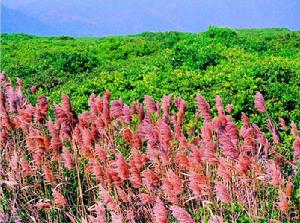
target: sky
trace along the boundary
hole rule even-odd
[[[112,35],[133,34],[148,31],[168,31],[172,30],[190,32],[198,32],[206,30],[209,25],[236,28],[288,28],[292,30],[300,30],[300,0],[2,0],[2,3],[6,8],[2,10],[2,32],[18,32],[18,31],[41,34],[45,34],[81,36],[95,36]]]

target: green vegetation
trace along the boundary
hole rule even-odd
[[[300,191],[299,133],[295,126],[286,128],[278,124],[278,117],[282,118],[289,124],[293,122],[299,125],[300,113],[300,32],[293,32],[286,29],[249,29],[239,30],[211,27],[205,32],[196,34],[175,32],[155,33],[143,33],[139,35],[99,38],[41,37],[22,34],[1,34],[1,70],[5,70],[12,81],[3,81],[3,95],[11,95],[10,83],[16,83],[16,77],[23,79],[24,89],[30,101],[24,104],[12,97],[4,97],[3,104],[17,106],[14,110],[8,107],[1,112],[9,117],[0,119],[1,133],[1,143],[0,150],[4,169],[1,176],[3,192],[0,198],[0,212],[16,211],[10,206],[14,202],[19,207],[18,214],[23,220],[33,216],[53,221],[66,222],[74,216],[77,220],[87,216],[87,211],[99,201],[105,191],[94,190],[102,179],[98,179],[101,174],[97,173],[100,167],[104,169],[111,168],[104,176],[109,188],[119,203],[120,210],[127,214],[129,206],[138,217],[142,222],[151,215],[148,209],[140,209],[139,194],[165,194],[164,198],[170,197],[160,182],[154,191],[144,185],[132,186],[134,181],[128,176],[120,183],[118,178],[109,179],[114,171],[116,160],[125,161],[134,167],[130,160],[137,149],[147,156],[139,173],[156,165],[148,153],[151,137],[157,136],[156,143],[162,148],[169,145],[170,164],[166,165],[160,157],[158,170],[154,170],[160,179],[174,179],[167,168],[177,173],[184,186],[181,206],[186,208],[195,220],[206,222],[214,215],[223,217],[226,222],[266,222],[270,221],[293,222],[299,221]],[[174,117],[170,122],[164,120],[161,112],[153,112],[144,102],[146,114],[135,113],[128,119],[120,118],[116,109],[123,114],[128,107],[119,102],[114,105],[96,112],[88,107],[88,98],[91,93],[103,95],[107,88],[111,93],[110,100],[121,98],[129,105],[136,100],[142,102],[145,95],[150,95],[157,101],[161,101],[162,96],[170,94],[188,101],[186,113],[184,103],[168,105],[167,113]],[[206,158],[197,162],[198,156],[190,146],[203,150],[209,146],[201,134],[211,129],[213,136],[210,140],[217,149],[214,153],[225,162],[223,166],[229,165],[232,178],[228,181],[216,172],[222,164]],[[211,105],[213,114],[212,127],[203,128],[202,119],[196,121],[198,115],[195,100],[197,93],[203,95]],[[207,177],[206,188],[213,190],[206,194],[208,203],[194,201],[199,196],[188,183],[198,180],[202,182],[203,178],[189,177],[197,171]],[[221,95],[224,107],[231,102],[233,106],[232,119],[219,114],[214,106],[215,95]],[[254,96],[258,90],[266,99],[267,112],[259,112],[254,109]],[[221,177],[233,199],[220,199],[217,190]],[[48,95],[50,116],[44,111],[42,118],[43,97],[32,112],[33,105],[41,94]],[[226,151],[225,146],[230,133],[237,149],[233,159]],[[129,192],[131,205],[125,206],[116,186]],[[250,123],[256,123],[265,134],[260,133],[254,126],[248,126],[247,121],[240,119],[243,111],[251,118]],[[168,210],[169,218],[175,222],[176,213],[170,205],[173,201],[169,200]],[[71,101],[66,96],[54,115],[53,105],[61,102],[61,93],[69,94]],[[104,151],[105,162],[98,163],[99,150]],[[108,219],[112,218],[113,207],[103,211]],[[182,166],[179,158],[188,158],[189,166]],[[223,126],[224,119],[233,124],[232,129]],[[108,92],[101,99],[109,105]],[[30,93],[31,85],[38,89],[34,95]],[[39,165],[38,160],[41,150],[44,156]],[[165,155],[164,149],[159,149],[159,156]],[[68,165],[65,157],[69,154],[71,158]],[[58,128],[48,120],[60,123]],[[108,111],[115,114],[106,119]],[[34,168],[35,172],[28,171],[31,164]],[[77,112],[69,107],[70,102]],[[179,130],[174,128],[179,121]],[[269,129],[265,122],[269,118]],[[39,143],[31,143],[36,138]],[[167,143],[161,140],[168,137]],[[37,148],[30,150],[32,144]],[[212,162],[209,169],[207,161]]]
[[[268,111],[274,119],[281,117],[288,120],[300,120],[300,89],[300,32],[293,32],[286,29],[256,29],[234,30],[226,28],[211,27],[205,32],[197,34],[173,32],[155,33],[144,33],[134,36],[95,38],[49,37],[39,37],[21,34],[15,35],[2,34],[2,68],[13,78],[19,77],[24,80],[24,86],[28,89],[33,85],[37,86],[39,94],[43,94],[50,97],[50,103],[59,103],[61,92],[67,93],[71,98],[74,106],[78,111],[87,110],[87,98],[92,92],[102,94],[106,88],[112,92],[112,98],[121,98],[128,103],[137,100],[141,101],[144,95],[150,95],[157,100],[167,93],[182,97],[189,102],[189,109],[193,110],[196,91],[204,96],[212,103],[217,93],[224,99],[224,104],[234,102],[234,118],[240,117],[240,111],[251,112],[253,97],[256,91],[260,91],[266,98]],[[34,101],[36,96],[29,96]]]

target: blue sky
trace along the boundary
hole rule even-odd
[[[84,35],[89,35],[93,36],[102,35],[132,34],[147,31],[163,31],[172,30],[192,32],[199,32],[207,29],[209,25],[237,28],[273,28],[281,27],[288,28],[292,30],[300,30],[300,0],[2,0],[3,4],[9,8],[23,14],[40,23],[45,25],[45,29],[55,29],[56,34],[64,34],[77,36]],[[3,19],[11,19],[3,16]],[[15,13],[10,13],[11,17]],[[28,26],[32,23],[28,22]],[[17,21],[21,19],[14,19]]]

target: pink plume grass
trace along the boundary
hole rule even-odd
[[[227,203],[231,203],[232,201],[232,200],[228,192],[226,187],[222,182],[218,181],[216,181],[215,184],[216,195],[220,200],[221,201]]]
[[[168,223],[168,212],[164,205],[164,204],[160,198],[158,196],[155,203],[155,204],[153,208],[153,219],[155,223]]]
[[[211,119],[210,106],[207,102],[202,95],[198,94],[197,93],[196,99],[197,97],[197,104],[200,111],[202,117],[205,121],[209,121]]]
[[[263,95],[259,92],[257,92],[255,96],[255,104],[254,102],[255,107],[258,111],[262,113],[266,112],[265,103],[265,101]]]
[[[170,209],[172,212],[172,214],[176,219],[179,223],[194,223],[194,221],[190,215],[185,209],[178,206],[174,206],[176,205],[172,206],[171,205]]]

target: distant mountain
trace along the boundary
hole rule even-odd
[[[239,0],[184,0],[87,0],[3,0],[3,4],[21,12],[26,15],[56,29],[55,35],[90,36],[119,35],[122,34],[133,34],[146,31],[159,31],[172,30],[192,32],[199,32],[205,30],[209,25],[222,26],[226,26],[236,28],[248,28],[285,27],[291,29],[300,29],[300,0],[253,0],[249,1]],[[9,18],[3,16],[3,20],[9,20]]]
[[[2,5],[1,6],[1,33],[24,33],[42,35],[54,35],[58,33],[52,28],[50,26],[43,23],[36,19],[26,15],[16,10],[10,9]]]

